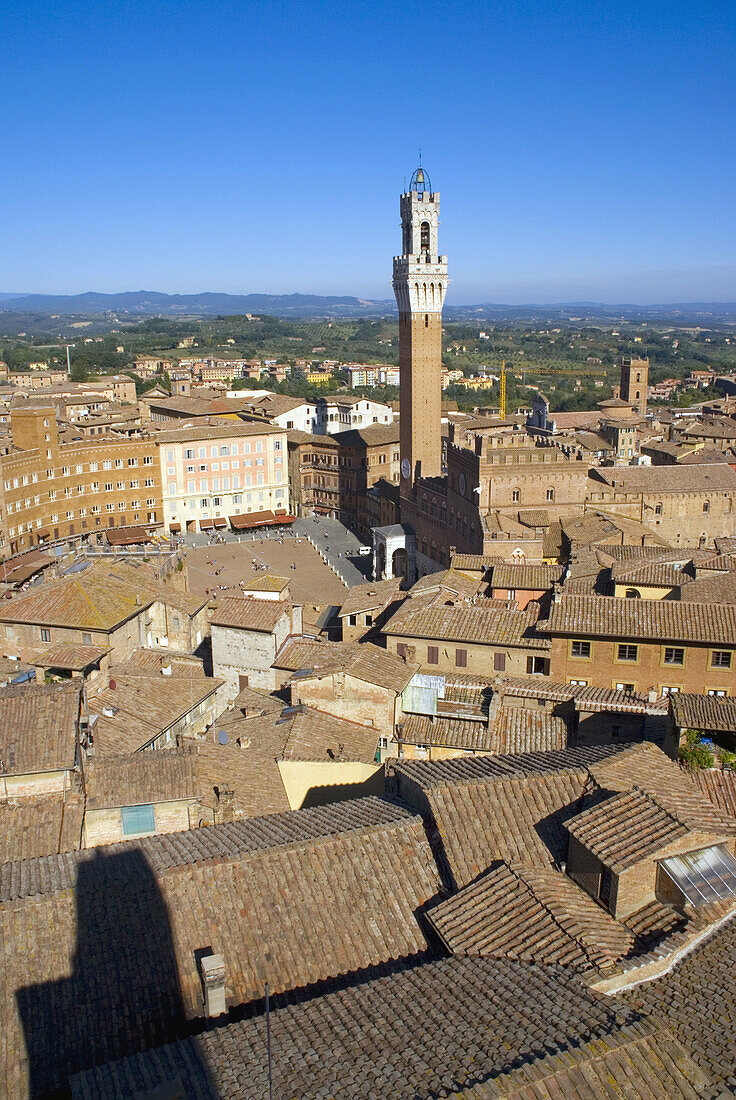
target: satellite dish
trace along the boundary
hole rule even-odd
[[[221,730],[217,732],[218,743],[221,745],[228,745],[228,734],[225,730]]]
[[[116,682],[114,679],[110,679],[109,684],[109,689],[111,690],[115,690],[116,688]]]

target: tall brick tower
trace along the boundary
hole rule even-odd
[[[401,494],[407,496],[417,477],[439,476],[441,472],[441,421],[442,309],[447,286],[447,259],[438,250],[439,192],[433,192],[427,172],[420,167],[412,175],[408,192],[401,195],[402,255],[393,258],[393,284],[399,312]]]
[[[646,416],[647,410],[649,358],[623,358],[621,367],[620,390],[620,395],[623,400],[633,405],[636,412],[641,416]]]

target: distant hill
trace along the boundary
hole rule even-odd
[[[13,297],[0,294],[3,309],[18,312],[71,314],[96,314],[107,313],[140,315],[195,316],[254,314],[266,314],[286,318],[325,316],[338,317],[383,316],[396,310],[395,300],[375,301],[349,296],[326,296],[295,294],[287,295],[206,293],[173,295],[152,291],[139,291],[111,294],[91,292],[75,295],[54,295],[36,294]]]
[[[170,295],[152,290],[109,294],[90,292],[76,295],[12,294],[0,292],[0,311],[30,314],[90,315],[196,317],[223,315],[264,314],[286,319],[378,317],[397,314],[394,299],[372,300],[351,296],[289,295],[205,293]],[[691,302],[649,305],[574,302],[562,303],[511,305],[484,303],[473,305],[446,305],[444,315],[447,321],[586,321],[601,320],[611,322],[624,320],[635,323],[648,320],[681,324],[732,323],[736,321],[736,303]]]

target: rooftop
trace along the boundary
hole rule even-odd
[[[32,684],[0,687],[0,774],[13,775],[73,769],[76,763],[77,749],[77,726],[80,710],[81,684],[74,683],[47,685]]]
[[[564,595],[551,605],[548,621],[540,623],[540,629],[553,635],[575,635],[611,638],[632,638],[661,642],[675,641],[688,643],[736,645],[736,607],[731,605],[703,604],[666,600],[628,599],[602,596]]]

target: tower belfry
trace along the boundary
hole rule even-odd
[[[440,255],[438,246],[439,192],[433,192],[427,172],[420,166],[412,175],[408,191],[401,195],[402,254],[393,259],[393,283],[399,314],[400,416],[401,494],[408,493],[416,478],[439,476],[441,472],[441,421],[442,309],[448,281],[446,256]]]

